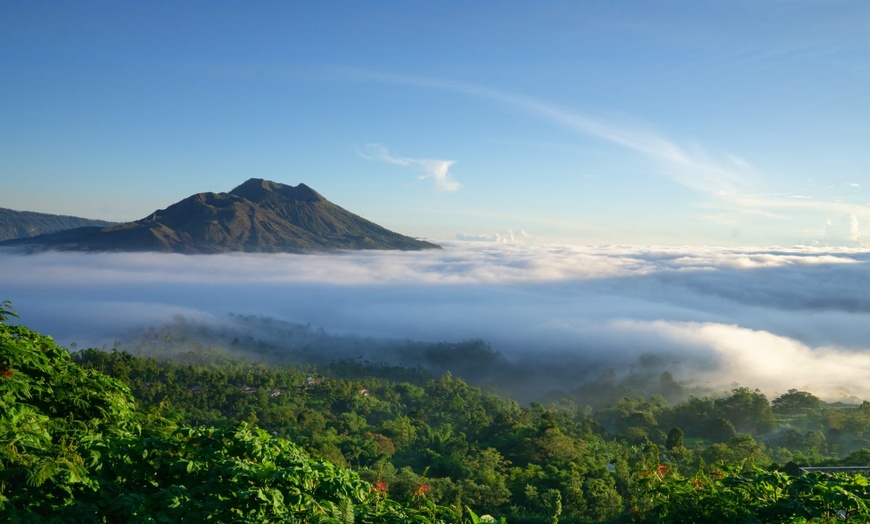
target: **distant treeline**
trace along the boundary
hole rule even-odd
[[[231,314],[216,321],[204,321],[177,316],[168,324],[124,333],[114,347],[125,349],[134,355],[154,357],[161,360],[179,360],[191,353],[213,360],[232,360],[239,357],[259,362],[336,368],[341,365],[347,378],[377,376],[400,382],[418,376],[417,382],[449,372],[469,383],[526,403],[535,401],[548,404],[569,397],[582,404],[594,407],[612,404],[624,396],[633,397],[661,394],[671,401],[709,394],[711,390],[677,380],[667,372],[670,361],[648,354],[642,356],[632,365],[616,372],[598,356],[590,356],[581,351],[570,354],[550,354],[531,349],[506,355],[482,340],[474,339],[455,342],[434,342],[368,337],[351,334],[335,334],[310,324],[284,321],[269,317]]]

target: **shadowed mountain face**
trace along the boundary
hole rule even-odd
[[[440,247],[434,244],[395,233],[345,210],[327,200],[306,185],[291,186],[259,179],[250,179],[228,193],[202,193],[196,194],[140,220],[106,228],[84,227],[58,233],[5,242],[1,245],[22,245],[57,249],[91,251],[152,251],[197,254],[241,251],[250,252],[299,252],[311,250],[350,249],[383,249],[416,250]]]

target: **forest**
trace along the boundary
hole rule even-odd
[[[121,347],[68,351],[49,337],[20,325],[10,303],[0,306],[0,517],[19,522],[450,522],[558,523],[679,522],[868,522],[870,489],[862,467],[870,465],[870,404],[828,404],[809,392],[794,389],[769,400],[761,391],[738,385],[729,391],[700,395],[688,391],[666,371],[650,380],[654,391],[638,396],[637,377],[605,373],[583,387],[537,402],[522,403],[451,373],[344,359],[315,365],[260,361],[202,349],[164,358],[134,354]]]

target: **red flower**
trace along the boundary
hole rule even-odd
[[[0,368],[0,375],[1,373],[4,378],[11,378],[14,374],[13,370],[10,369],[6,367],[2,367],[4,368]]]
[[[420,497],[424,497],[427,492],[431,490],[431,486],[426,484],[420,484],[418,488],[416,490],[414,494],[414,496]]]
[[[668,471],[668,466],[665,464],[660,464],[657,469],[658,474],[662,476],[663,476],[667,475]]]
[[[372,488],[374,491],[385,492],[388,490],[388,483],[381,481],[377,481]]]

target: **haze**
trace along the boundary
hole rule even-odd
[[[28,324],[53,335],[63,344],[110,345],[132,329],[163,325],[178,317],[225,325],[228,314],[259,315],[278,320],[311,324],[332,334],[439,342],[482,339],[511,362],[530,360],[542,368],[573,369],[579,385],[591,374],[612,367],[622,374],[652,355],[680,380],[724,392],[737,383],[774,394],[792,388],[806,389],[833,401],[870,398],[866,378],[870,372],[870,324],[865,322],[870,306],[866,290],[870,284],[870,256],[865,250],[800,247],[771,250],[704,248],[640,248],[615,246],[513,245],[455,242],[442,251],[412,252],[352,252],[317,255],[240,254],[194,256],[159,254],[93,254],[46,252],[29,256],[6,250],[0,256],[3,267],[0,286]]]

